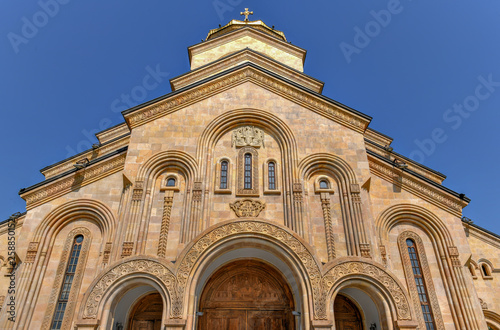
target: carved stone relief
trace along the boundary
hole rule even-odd
[[[165,257],[166,253],[167,241],[168,234],[170,222],[171,213],[173,202],[174,192],[173,190],[169,190],[165,192],[164,203],[163,213],[158,248],[158,256]]]
[[[258,217],[261,211],[265,209],[266,204],[257,200],[243,199],[229,204],[231,209],[234,211],[237,217]]]
[[[244,147],[248,146],[257,148],[264,147],[264,132],[260,129],[253,126],[245,126],[237,128],[233,131],[232,138],[232,147]]]

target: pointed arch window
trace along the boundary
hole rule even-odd
[[[51,327],[51,330],[57,330],[61,329],[64,317],[65,312],[69,301],[71,288],[72,286],[81,252],[84,239],[84,235],[75,236],[64,276],[64,278],[55,309]]]

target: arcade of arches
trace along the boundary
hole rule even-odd
[[[123,112],[124,122],[96,134],[99,141],[92,149],[41,169],[46,180],[20,191],[28,211],[0,224],[0,245],[9,246],[9,224],[16,223],[16,264],[8,262],[7,250],[0,250],[0,329],[156,330],[269,329],[325,330],[500,329],[500,237],[461,217],[470,199],[443,186],[445,176],[393,151],[391,138],[370,128],[371,117],[322,95],[324,83],[304,73],[305,50],[287,41],[285,34],[259,20],[235,20],[210,31],[205,41],[189,47],[190,71],[169,81],[173,92]],[[8,293],[11,278],[15,278],[16,294]]]

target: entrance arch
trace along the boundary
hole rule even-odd
[[[212,275],[205,286],[201,295],[199,309],[202,313],[199,319],[198,330],[213,329],[272,329],[280,330],[291,329],[295,327],[292,312],[294,308],[294,300],[289,286],[282,274],[273,267],[263,262],[249,259],[244,259],[231,262],[223,266]]]

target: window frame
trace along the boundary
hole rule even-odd
[[[238,167],[237,171],[238,181],[237,187],[236,196],[250,196],[259,197],[259,189],[260,181],[258,166],[259,162],[258,153],[256,149],[252,147],[244,147],[239,150],[238,155]],[[252,184],[250,189],[245,187],[245,178],[246,168],[245,159],[247,154],[251,154],[251,182]]]
[[[215,168],[215,172],[214,179],[215,177],[214,188],[215,186],[214,192],[218,194],[231,194],[232,192],[232,178],[233,174],[232,167],[232,163],[229,157],[221,157],[217,162]],[[226,188],[222,188],[220,184],[221,184],[222,163],[227,161],[227,177]]]
[[[280,164],[277,160],[273,158],[268,158],[263,164],[263,168],[264,194],[269,195],[280,195],[281,193],[281,188],[280,186],[281,182],[280,178],[281,168]],[[275,189],[271,189],[270,186],[269,165],[270,163],[274,163],[274,173]]]

